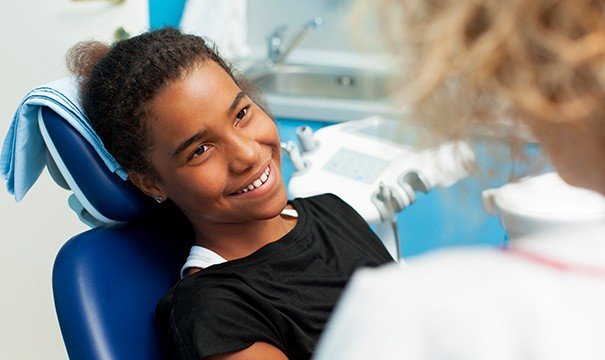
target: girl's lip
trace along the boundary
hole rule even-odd
[[[276,183],[277,176],[279,175],[271,163],[268,165],[269,169],[269,176],[267,180],[261,187],[245,192],[232,194],[231,196],[244,197],[249,198],[262,196],[266,194],[272,190]]]

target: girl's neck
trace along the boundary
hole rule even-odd
[[[293,229],[298,219],[278,214],[276,217],[265,220],[253,221],[245,223],[221,223],[196,227],[196,244],[212,250],[227,260],[232,260],[245,257],[255,252],[262,247],[272,242],[279,240]]]

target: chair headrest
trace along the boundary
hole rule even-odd
[[[93,147],[67,122],[54,111],[46,107],[41,107],[38,117],[38,122],[42,136],[48,149],[48,168],[56,182],[63,186],[67,185],[73,192],[73,197],[70,201],[70,205],[85,223],[94,226],[102,224],[132,220],[146,213],[157,205],[129,182],[123,180],[109,170]]]

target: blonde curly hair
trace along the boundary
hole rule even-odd
[[[605,139],[605,1],[596,0],[381,0],[378,7],[389,45],[401,63],[400,68],[404,70],[400,95],[412,110],[413,117],[429,125],[434,134],[447,138],[464,136],[477,124],[494,124],[503,120],[530,119],[546,122],[587,122]]]

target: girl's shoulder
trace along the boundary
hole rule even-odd
[[[338,196],[332,193],[326,193],[307,197],[296,198],[293,200],[291,200],[291,205],[292,203],[296,209],[296,203],[301,204],[304,206],[315,208],[342,209],[349,211],[354,210],[350,205]]]

